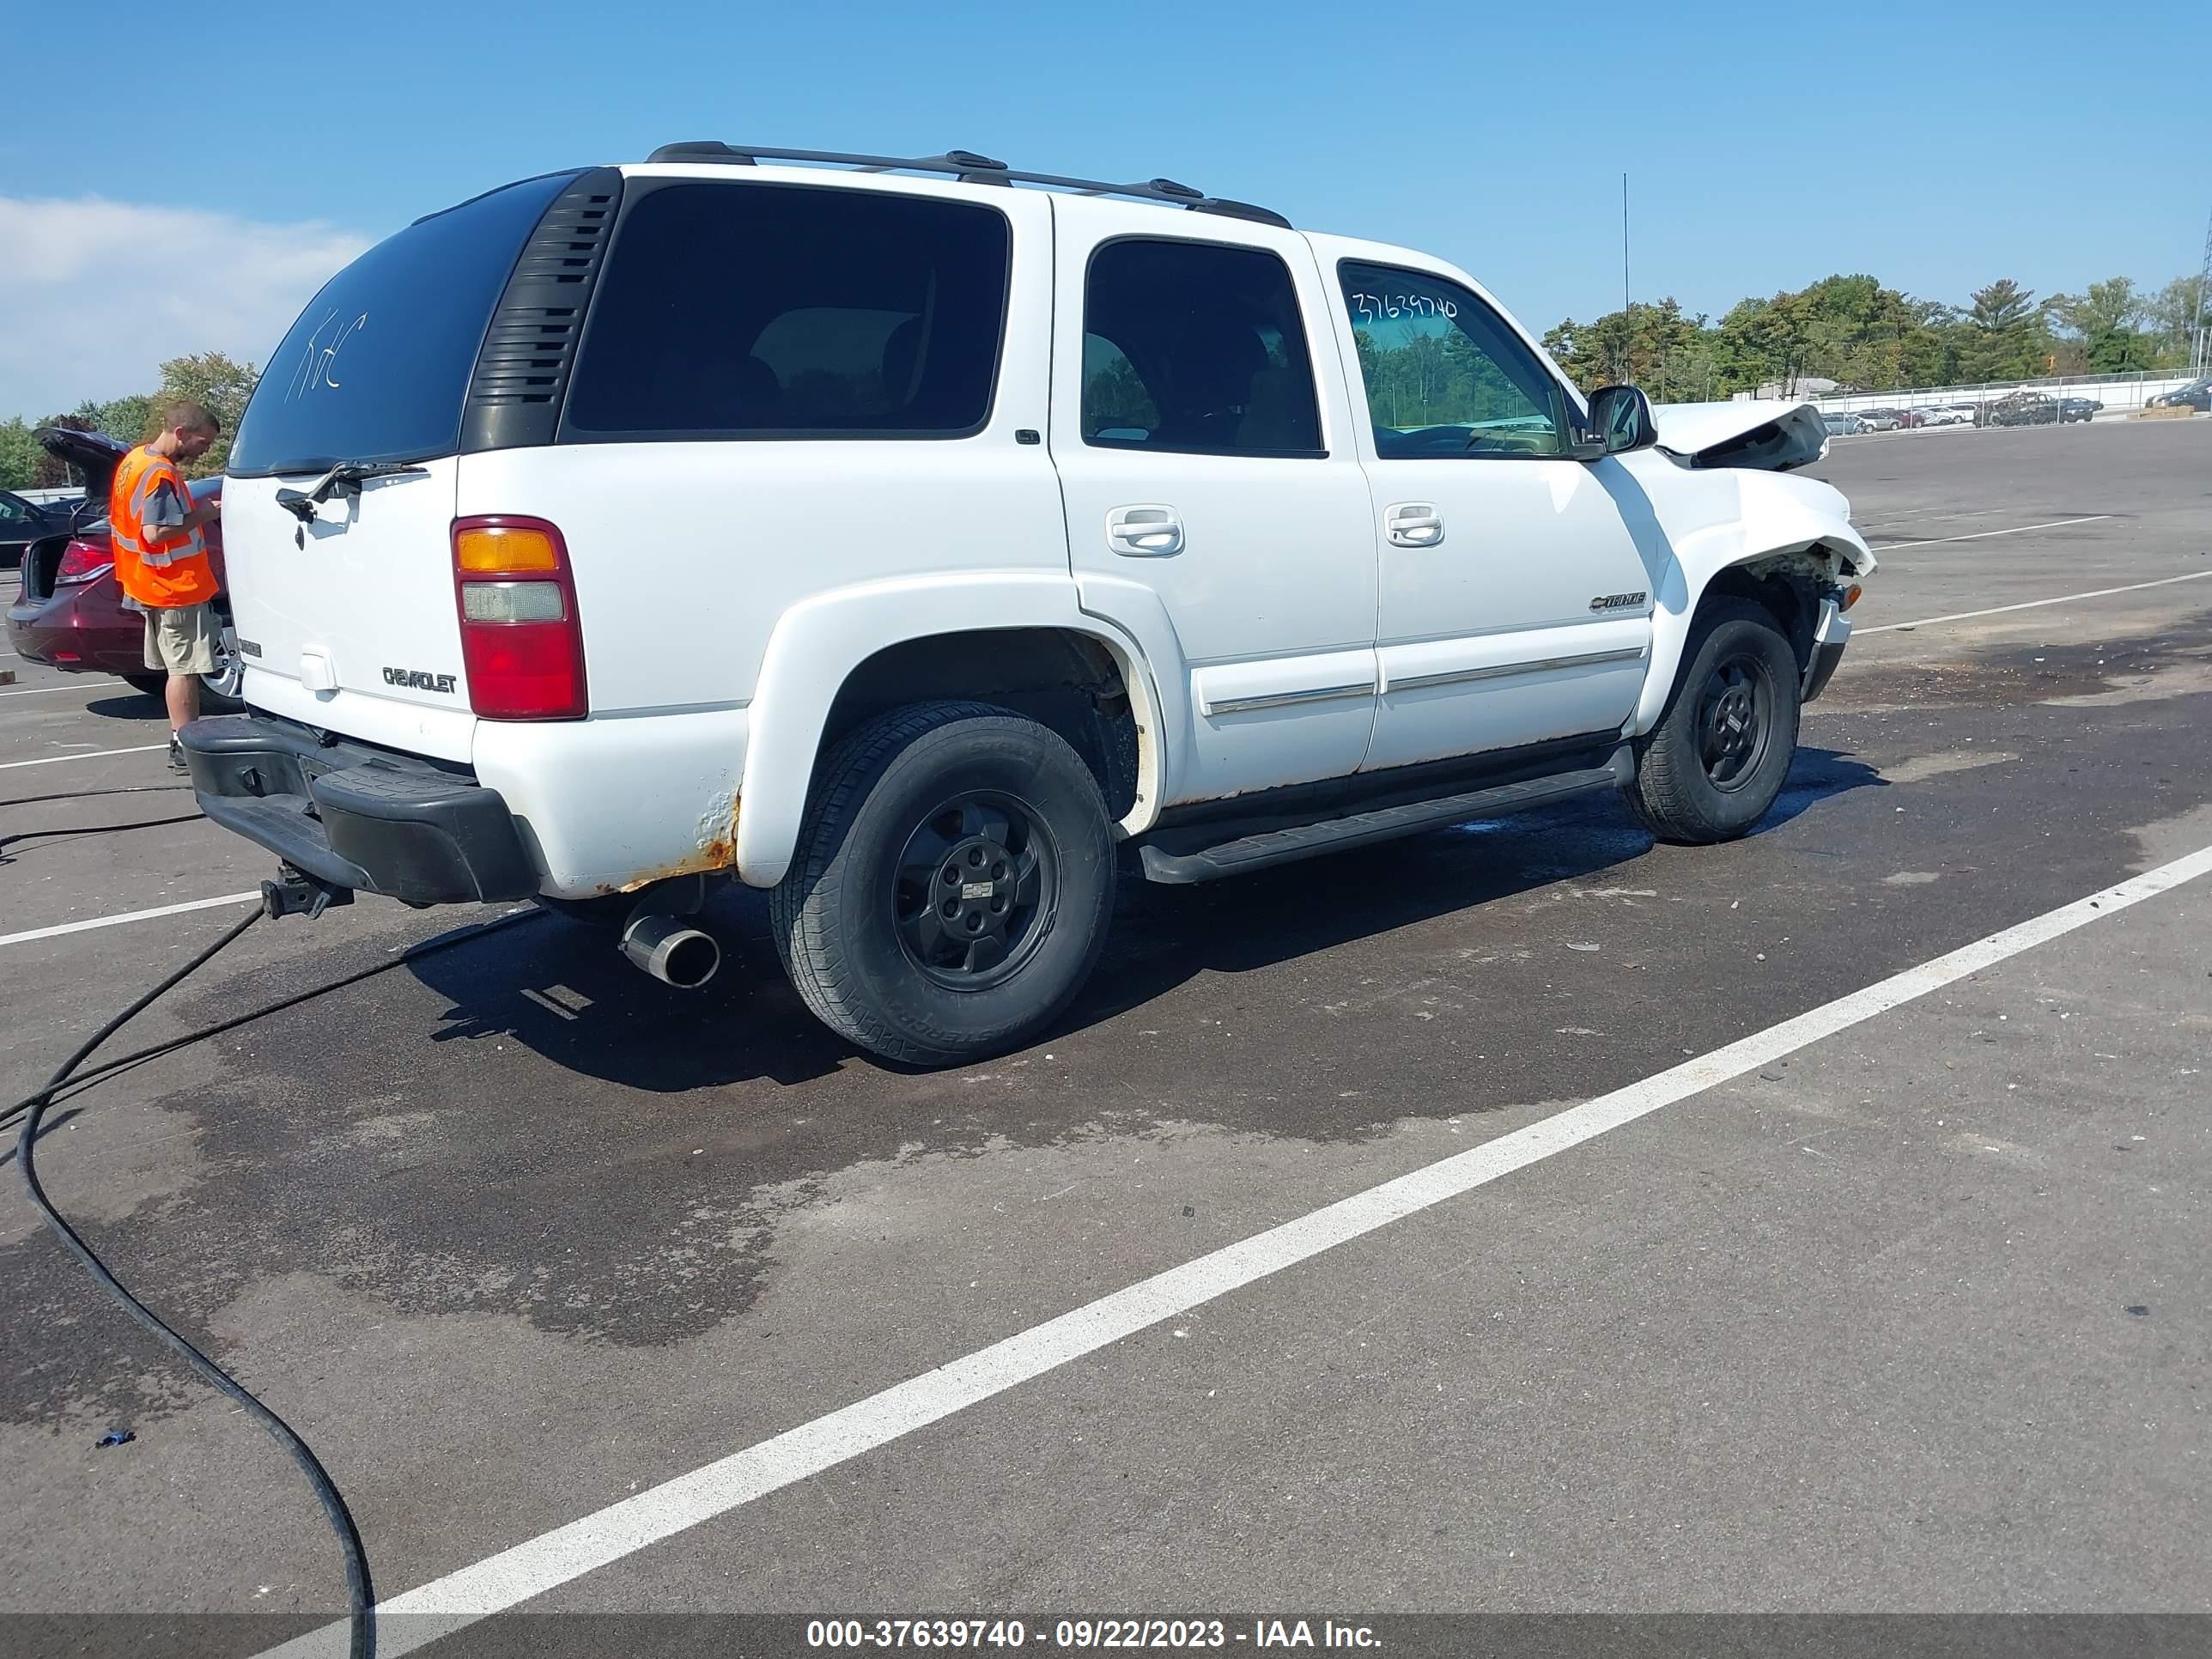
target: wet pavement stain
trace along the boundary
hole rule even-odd
[[[750,1310],[774,1274],[782,1235],[819,1231],[851,1172],[916,1156],[993,1166],[1039,1150],[1145,1144],[1179,1123],[1304,1148],[1370,1144],[1407,1116],[1456,1117],[1555,1096],[1560,1074],[1641,1064],[1607,1032],[1672,1054],[1731,1034],[1738,1018],[1686,1008],[1669,982],[1685,927],[1708,954],[1740,962],[1765,1000],[1805,1006],[1833,990],[1801,910],[1835,915],[1884,902],[1843,852],[1905,799],[1923,816],[1948,799],[1882,783],[1903,737],[1870,727],[1843,746],[1807,748],[1776,811],[1740,851],[1657,848],[1611,800],[1463,827],[1206,888],[1124,887],[1101,971],[1061,1031],[1026,1053],[949,1073],[918,1076],[860,1060],[809,1019],[778,972],[758,895],[725,893],[708,915],[732,960],[707,992],[678,999],[639,975],[590,927],[547,918],[284,1012],[226,1038],[213,1080],[149,1103],[188,1138],[194,1176],[184,1189],[94,1229],[94,1243],[179,1327],[221,1358],[222,1312],[256,1281],[298,1271],[325,1276],[401,1313],[518,1315],[537,1330],[632,1348],[677,1345]],[[97,1305],[72,1265],[41,1235],[0,1249],[11,1304],[0,1421],[158,1420],[185,1392]],[[2104,810],[2154,817],[2169,793],[2122,742],[2068,757]],[[207,1023],[301,990],[297,968],[246,971],[180,1002],[185,1019]],[[1894,949],[1910,955],[1942,884],[1898,891]],[[2022,792],[2005,766],[1919,786],[1937,792]],[[1636,895],[1607,903],[1602,951],[1578,954],[1596,892]],[[1961,668],[2001,687],[2018,663]],[[1338,1032],[1317,1066],[1314,1032],[1332,1019]],[[2047,759],[2056,731],[2011,749]],[[2034,815],[2013,814],[2007,832],[2033,832]],[[362,963],[333,956],[331,978]]]

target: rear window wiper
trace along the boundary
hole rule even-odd
[[[307,489],[279,489],[274,500],[306,524],[317,519],[319,505],[327,500],[334,489],[357,489],[362,482],[375,477],[399,476],[427,476],[427,469],[416,464],[402,462],[339,462],[331,466]]]

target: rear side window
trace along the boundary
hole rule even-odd
[[[568,440],[647,437],[956,437],[979,431],[989,416],[1004,325],[1011,248],[1009,222],[989,207],[847,188],[684,182],[634,197],[623,217],[595,298],[562,431]]]
[[[1279,258],[1263,250],[1200,243],[1134,239],[1109,243],[1093,254],[1086,278],[1081,423],[1085,442],[1092,446],[1190,453],[1318,458],[1323,454],[1313,374],[1299,307],[1290,271]]]
[[[507,186],[412,225],[367,252],[325,286],[271,356],[245,414],[226,467],[234,477],[319,471],[341,461],[416,460],[453,453],[457,448],[468,385],[490,319],[524,245],[556,197],[576,175],[567,172]]]

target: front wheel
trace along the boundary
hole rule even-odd
[[[1772,807],[1791,767],[1799,731],[1799,669],[1794,651],[1770,611],[1747,599],[1718,599],[1702,606],[1685,651],[1684,665],[1657,725],[1639,744],[1638,774],[1626,792],[1632,808],[1659,839],[1680,844],[1709,844],[1742,836]]]
[[[1069,744],[1043,725],[983,704],[935,702],[890,712],[853,732],[822,763],[791,871],[770,894],[771,931],[789,977],[811,1011],[839,1035],[882,1058],[924,1066],[957,1064],[1006,1051],[1037,1034],[1074,999],[1096,963],[1111,912],[1116,863],[1109,817],[1097,778]]]

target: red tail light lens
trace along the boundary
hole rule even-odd
[[[544,520],[513,515],[487,515],[455,520],[452,532],[457,608],[471,707],[477,716],[494,720],[581,720],[589,713],[583,643],[567,548],[558,528]]]
[[[112,555],[107,548],[80,539],[71,539],[66,545],[54,577],[56,586],[83,584],[96,580],[112,568]]]

